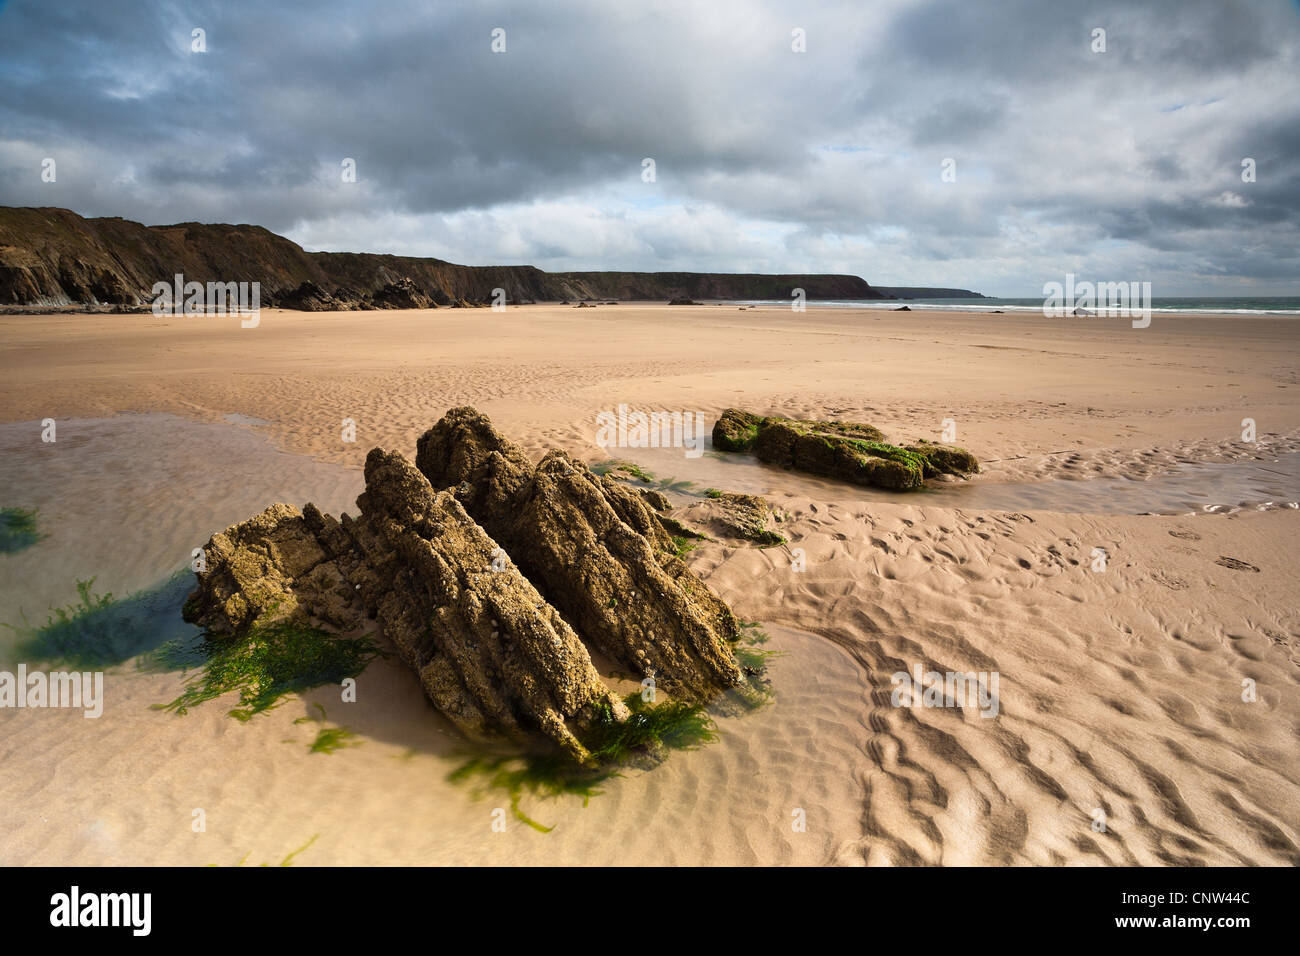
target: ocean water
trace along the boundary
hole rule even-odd
[[[915,309],[920,308],[947,311],[987,313],[996,310],[1007,312],[1042,312],[1045,296],[1030,298],[1002,298],[992,297],[976,299],[926,298],[882,300],[818,300],[807,303],[812,307],[863,308],[889,311],[905,305]],[[1152,297],[1151,313],[1187,313],[1265,315],[1300,315],[1300,296],[1258,297]],[[736,303],[742,305],[789,305],[789,300],[747,300]]]

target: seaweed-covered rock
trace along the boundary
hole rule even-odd
[[[639,493],[617,481],[593,474],[586,465],[559,451],[552,451],[535,468],[519,448],[499,435],[486,417],[467,407],[452,410],[419,439],[416,465],[435,487],[453,488],[465,508],[511,556],[548,601],[561,611],[587,644],[636,673],[650,676],[671,695],[701,701],[743,680],[730,645],[740,634],[732,611],[705,586],[674,553],[673,543]]]
[[[900,490],[912,490],[922,487],[924,482],[924,462],[920,455],[881,442],[815,430],[812,424],[786,419],[765,419],[753,449],[761,461],[858,484]]]
[[[723,412],[713,429],[713,447],[726,451],[752,451],[764,462],[863,485],[900,490],[914,490],[923,487],[925,479],[944,474],[964,476],[979,471],[977,458],[965,450],[928,441],[906,446],[890,445],[878,428],[860,423],[792,419],[776,416],[763,418],[731,407]]]
[[[763,421],[762,417],[734,408],[727,408],[713,425],[712,440],[714,448],[719,450],[740,452],[750,450],[758,436],[759,427]]]
[[[962,476],[980,472],[978,460],[974,455],[962,448],[925,441],[906,446],[906,450],[920,455],[924,458],[927,478],[943,474]]]
[[[705,496],[716,504],[711,517],[714,524],[720,528],[722,534],[754,542],[763,547],[784,544],[786,539],[768,526],[776,515],[766,499],[761,496],[708,489]]]
[[[373,449],[365,462],[366,489],[358,499],[361,516],[338,521],[308,504],[302,513],[282,503],[212,538],[205,550],[208,567],[185,608],[185,618],[206,627],[210,635],[235,640],[263,621],[291,618],[350,632],[374,618],[419,679],[433,705],[467,735],[480,739],[496,732],[519,737],[540,731],[578,761],[588,756],[580,737],[606,714],[625,719],[627,708],[604,686],[578,636],[449,493],[435,491],[417,469],[397,453]]]

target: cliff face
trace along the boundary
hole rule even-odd
[[[789,299],[793,288],[803,288],[809,299],[877,299],[886,297],[858,277],[842,275],[749,275],[694,273],[547,273],[530,266],[463,266],[435,259],[360,253],[309,253],[291,241],[259,226],[191,223],[151,227],[119,218],[86,219],[64,208],[0,208],[0,305],[141,305],[151,302],[154,282],[171,282],[177,272],[196,282],[261,282],[261,304],[301,308],[393,308],[424,304],[452,305],[488,303],[495,288],[504,288],[508,302],[584,299],[665,299],[677,297],[736,299]]]
[[[574,272],[548,274],[550,278],[573,292],[567,298],[654,299],[679,296],[700,299],[735,299],[790,300],[793,288],[803,288],[808,299],[880,299],[886,297],[860,278],[848,275],[777,275],[662,272],[658,273]]]

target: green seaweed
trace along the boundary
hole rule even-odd
[[[657,705],[648,705],[638,692],[623,699],[631,712],[627,720],[618,723],[608,709],[602,709],[593,727],[581,740],[598,764],[618,764],[624,762],[635,753],[658,744],[673,749],[695,749],[716,739],[717,729],[703,705],[679,701],[666,701]]]
[[[603,476],[615,476],[615,472],[624,472],[656,490],[663,492],[671,492],[686,495],[697,495],[694,490],[696,483],[688,480],[678,480],[674,477],[658,478],[631,461],[621,460],[610,460],[588,465],[589,469],[595,474]]]
[[[922,485],[927,469],[927,461],[925,456],[888,443],[863,439],[840,437],[838,441],[871,457],[887,460],[903,466],[909,474],[913,486],[918,487]]]
[[[670,536],[699,540],[708,540],[708,536],[704,533],[692,528],[679,520],[663,514],[656,514],[655,516],[659,523]]]
[[[654,482],[654,489],[663,492],[672,492],[685,495],[693,495],[697,493],[694,490],[696,482],[688,480],[676,480],[673,476],[665,479],[659,479]]]
[[[26,509],[15,507],[0,508],[0,553],[13,553],[24,550],[42,540],[45,536],[37,530],[36,518],[39,513],[37,509]]]
[[[285,696],[319,686],[340,683],[344,678],[357,676],[371,660],[383,654],[371,637],[344,638],[296,621],[281,620],[253,625],[242,640],[204,638],[203,649],[206,659],[199,670],[188,679],[184,691],[174,700],[158,707],[183,716],[190,708],[237,690],[240,706],[228,712],[241,722],[277,707]]]
[[[318,838],[320,834],[314,834],[306,843],[286,855],[277,866],[280,867],[288,867],[293,865],[292,861],[297,856],[311,847]],[[243,856],[234,866],[239,867],[244,866],[251,851]],[[260,867],[268,867],[272,864],[264,863],[259,864]],[[214,868],[219,867],[219,864],[209,864],[209,868]]]
[[[589,466],[590,470],[594,473],[602,476],[611,475],[615,472],[622,471],[648,484],[652,483],[655,479],[651,473],[645,471],[633,462],[622,460],[610,460],[596,463]]]
[[[679,536],[672,536],[671,539],[674,547],[673,554],[680,559],[685,557],[689,553],[697,548],[696,544],[690,542],[687,538]]]
[[[768,661],[785,655],[784,651],[767,650],[762,647],[770,638],[758,622],[739,622],[740,636],[731,648],[747,679],[728,691],[715,707],[719,713],[733,714],[756,710],[771,704],[775,699],[775,692],[767,672]]]
[[[314,721],[318,726],[316,738],[309,748],[309,753],[333,753],[346,747],[358,746],[360,741],[355,740],[356,735],[345,727],[326,727],[325,722],[327,716],[324,707],[318,703],[312,705],[321,713],[318,719],[309,714],[295,719],[294,724],[301,724]]]
[[[77,603],[51,610],[44,625],[36,626],[2,624],[17,634],[14,659],[36,661],[89,671],[115,665],[140,656],[139,667],[153,669],[180,669],[187,661],[186,647],[199,632],[181,619],[179,609],[192,585],[192,574],[181,569],[158,587],[117,599],[110,593],[98,595],[93,592],[94,578],[76,581]]]
[[[717,739],[717,727],[703,705],[670,700],[654,706],[644,702],[638,692],[623,699],[632,713],[626,721],[619,723],[607,707],[598,708],[596,719],[581,739],[593,758],[588,765],[576,765],[568,756],[552,751],[478,755],[469,758],[447,776],[451,782],[477,781],[479,796],[485,791],[503,791],[509,796],[512,816],[541,833],[554,830],[526,814],[520,805],[525,796],[549,800],[563,796],[580,796],[585,807],[592,797],[601,794],[600,784],[621,774],[619,769],[637,760],[661,761],[669,750],[691,750]]]

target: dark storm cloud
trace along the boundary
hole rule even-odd
[[[1293,251],[1300,242],[1300,19],[1286,2],[1043,3],[907,2],[825,4],[470,4],[303,2],[13,1],[0,7],[0,204],[67,206],[87,215],[119,215],[152,221],[256,221],[310,246],[438,255],[461,261],[528,261],[546,267],[853,271],[881,284],[959,284],[1009,293],[1034,290],[1063,264],[1083,273],[1144,263],[1170,295],[1224,274],[1262,279],[1261,291],[1296,288]],[[43,157],[58,159],[58,182],[40,182]],[[341,183],[340,163],[354,158],[359,182]],[[507,53],[489,50],[494,27],[506,29]],[[194,28],[206,30],[207,53],[190,52]],[[1257,182],[1240,180],[1245,156],[1257,161]],[[640,180],[645,156],[656,160],[656,183]],[[790,50],[794,28],[806,31],[807,53]],[[944,159],[955,162],[956,183],[939,180]],[[1106,30],[1106,53],[1090,48],[1095,28]]]

